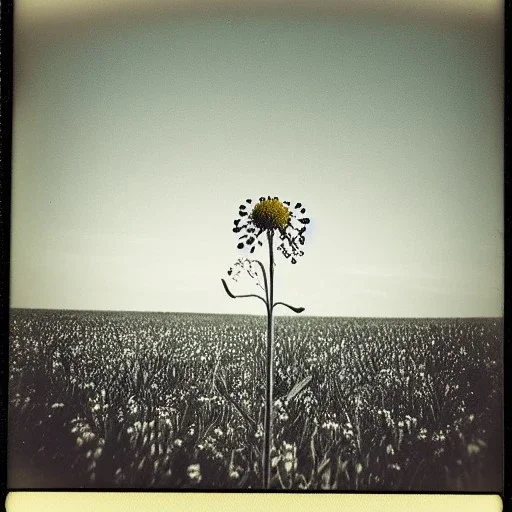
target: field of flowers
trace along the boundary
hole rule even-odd
[[[267,322],[263,317],[186,314],[12,310],[11,323],[9,397],[9,487],[14,488],[56,487],[195,488],[259,488],[261,484],[261,447],[264,395],[264,350]],[[276,489],[482,491],[500,491],[502,484],[502,354],[503,324],[501,319],[408,320],[280,317],[276,318],[276,390],[272,487]]]

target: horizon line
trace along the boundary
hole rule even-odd
[[[67,312],[112,313],[139,313],[162,314],[169,314],[173,315],[177,314],[192,315],[241,316],[265,317],[266,315],[262,314],[244,313],[227,313],[180,311],[133,310],[99,309],[56,308],[40,307],[16,307],[10,306],[10,310],[52,311]],[[497,319],[501,320],[505,317],[502,315],[492,316],[494,315],[469,316],[380,316],[328,315],[279,314],[273,316],[296,318],[334,318],[357,319],[387,319],[391,320],[402,319],[434,319],[438,320],[461,319]]]

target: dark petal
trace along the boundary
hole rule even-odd
[[[238,238],[241,240],[248,237],[248,234],[245,234],[241,236]]]
[[[248,212],[241,211],[239,211],[239,214],[241,217],[249,215],[246,213]]]
[[[308,224],[310,223],[310,219],[308,218],[303,218],[301,219],[297,219],[303,224]]]
[[[295,208],[296,209],[301,208],[302,204],[300,203],[296,203]]]
[[[268,199],[269,200],[271,200],[271,196],[269,194]]]
[[[233,270],[230,268],[227,273],[228,275],[232,275]]]
[[[241,210],[245,210],[246,209],[246,205],[243,204],[239,206],[240,211]]]
[[[300,236],[301,235],[306,231],[306,227],[301,228],[298,232]]]
[[[260,203],[261,202],[265,200],[265,196],[264,198],[263,196],[259,198]]]
[[[260,246],[264,245],[263,244],[261,240],[258,240],[258,245]]]
[[[283,204],[287,206],[290,206],[290,201],[284,201]]]
[[[277,200],[278,200],[280,199],[276,196],[272,199]]]
[[[241,228],[239,227],[234,227],[232,231],[235,233],[237,233],[241,231]]]
[[[292,264],[296,264],[297,262],[297,260],[296,259],[292,257],[291,262]]]
[[[235,221],[234,219],[234,223],[237,227],[239,223],[240,223],[241,219],[236,219]]]
[[[250,251],[251,255],[254,251],[255,249],[255,247],[253,246]]]
[[[239,243],[237,246],[238,249],[243,249],[244,245],[243,243]]]
[[[306,211],[305,207],[304,209],[303,207],[300,211],[301,214],[304,214]]]
[[[301,256],[305,255],[304,254],[304,251],[300,251],[299,254]]]
[[[246,199],[246,201],[249,205],[250,204],[252,203],[252,199]]]
[[[246,245],[252,245],[255,240],[255,238],[251,236],[251,237],[247,239],[246,243],[248,244]]]

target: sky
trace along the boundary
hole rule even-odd
[[[305,16],[181,16],[171,14],[123,22],[112,20],[68,21],[51,30],[18,31],[15,39],[11,291],[11,307],[265,314],[262,303],[251,299],[232,300],[225,294],[220,281],[241,253],[231,229],[241,201],[268,195],[304,204],[312,221],[306,234],[305,256],[295,266],[277,255],[275,298],[305,308],[307,315],[391,317],[501,316],[503,299],[503,83],[500,25],[484,22],[465,26],[353,14],[345,17]],[[235,293],[255,293],[254,283],[249,279],[231,285]],[[263,248],[257,256],[267,261]]]

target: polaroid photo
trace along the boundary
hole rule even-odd
[[[440,499],[453,512],[456,499],[489,500],[499,509],[503,486],[503,260],[503,19],[501,3],[413,2],[255,2],[60,2],[52,0],[40,5],[18,1],[14,16],[14,70],[8,436],[8,482],[12,512],[29,500],[55,500],[104,498],[118,504],[132,495],[100,491],[140,491],[142,498],[184,500],[201,507],[264,500],[268,509],[317,501],[335,509],[346,500],[396,500]]]

